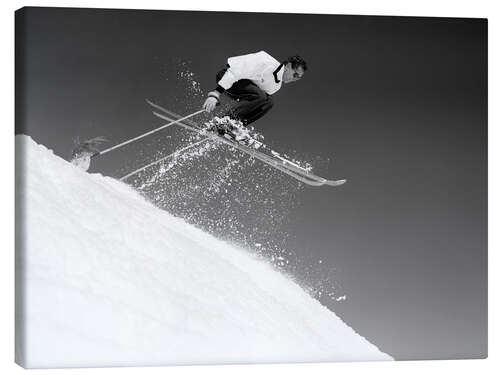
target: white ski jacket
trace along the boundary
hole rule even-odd
[[[227,91],[237,81],[243,79],[249,79],[265,92],[271,96],[281,88],[284,69],[284,65],[268,54],[264,51],[260,51],[255,53],[227,58],[227,62],[229,67],[223,77],[219,80],[218,85]]]

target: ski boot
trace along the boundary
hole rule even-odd
[[[248,147],[251,147],[256,149],[260,147],[262,143],[253,138],[251,133],[253,130],[253,128],[246,128],[242,122],[236,119],[230,118],[228,115],[223,117],[215,117],[210,121],[205,124],[207,131],[217,132],[218,135],[225,138],[229,140]]]

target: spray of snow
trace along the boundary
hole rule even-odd
[[[290,275],[312,295],[330,304],[340,303],[338,287],[333,269],[318,264],[316,259],[298,255],[291,245],[293,238],[286,227],[300,202],[303,185],[231,148],[214,141],[208,141],[182,154],[174,154],[162,162],[126,180],[157,206],[218,237],[252,250],[255,255],[267,260],[276,268]],[[189,61],[181,60],[166,65],[164,74],[169,87],[173,86],[178,94],[167,99],[166,105],[181,113],[190,113],[201,105],[205,97]],[[149,150],[155,150],[148,163],[162,158],[177,150],[202,139],[196,134],[175,128],[168,131],[176,136],[168,142],[160,141],[150,145]],[[311,164],[304,161],[293,150],[291,155],[281,155],[307,170],[312,170]]]
[[[326,361],[384,360],[392,359],[349,327],[296,284],[265,262],[228,242],[219,239],[156,207],[129,186],[111,178],[83,172],[26,136],[17,135],[16,140],[18,222],[17,231],[18,322],[16,356],[18,364],[31,368],[98,366]]]

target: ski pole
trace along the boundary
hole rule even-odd
[[[130,177],[142,171],[167,159],[174,156],[174,155],[179,154],[200,144],[210,139],[211,138],[205,138],[201,140],[189,145],[170,154],[160,159],[150,163],[142,167],[135,170],[120,178],[121,182],[126,180]]]
[[[152,130],[136,137],[128,140],[109,148],[102,151],[100,151],[96,153],[91,156],[92,157],[105,154],[106,153],[116,149],[133,142],[147,136],[159,131],[167,127],[175,124],[187,119],[195,116],[204,112],[206,110],[202,109],[191,114],[177,120],[173,121],[158,128]]]

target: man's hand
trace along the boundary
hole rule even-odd
[[[203,109],[205,109],[209,113],[213,111],[216,106],[218,102],[218,101],[216,98],[212,97],[208,97],[204,103],[203,105]]]
[[[208,94],[208,98],[205,101],[203,105],[203,109],[205,109],[209,113],[213,111],[218,104],[219,102],[219,98],[220,94],[216,91],[213,91]]]

